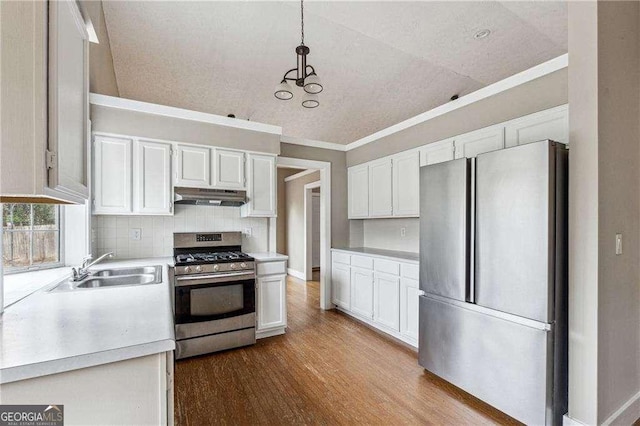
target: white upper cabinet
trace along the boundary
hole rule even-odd
[[[247,154],[247,161],[248,167],[247,203],[241,207],[241,215],[244,217],[275,217],[277,213],[277,189],[275,156],[255,154]]]
[[[558,107],[533,114],[508,122],[505,129],[506,146],[508,147],[520,145],[548,139],[563,143],[568,143],[568,105],[563,105]]]
[[[211,148],[187,145],[177,145],[176,150],[176,171],[175,186],[190,187],[211,187]]]
[[[372,270],[362,269],[364,268],[351,267],[351,311],[366,318],[373,319],[373,290],[374,282],[373,278],[374,274]]]
[[[384,158],[370,163],[369,164],[369,217],[378,217],[391,216],[393,212],[392,187],[392,162],[391,158]]]
[[[379,323],[395,331],[400,331],[400,304],[399,300],[400,296],[400,277],[388,274],[375,272],[374,299],[374,320]]]
[[[392,183],[393,205],[393,216],[400,216],[419,217],[419,181],[420,153],[417,151],[411,151],[393,157],[392,162],[393,176]]]
[[[214,173],[213,186],[217,188],[226,189],[245,189],[245,156],[244,152],[219,149],[213,150],[214,160]]]
[[[89,197],[88,182],[88,169],[87,165],[89,133],[88,128],[89,113],[88,94],[89,75],[88,60],[88,37],[83,19],[75,1],[58,1],[49,3],[49,151],[57,154],[49,171],[49,187],[85,199]]]
[[[498,125],[465,134],[455,138],[455,158],[471,158],[475,157],[479,154],[505,148],[504,141],[504,126]]]
[[[139,213],[146,214],[172,214],[171,168],[171,144],[145,141],[141,140],[135,144],[134,163],[134,179],[135,183],[134,190],[134,210]]]
[[[132,149],[133,143],[131,139],[101,136],[96,135],[94,145],[94,214],[115,214],[130,213],[132,209]]]
[[[427,145],[420,150],[420,166],[424,166],[449,161],[454,159],[454,140],[452,139],[433,143]]]
[[[348,168],[348,215],[349,219],[367,218],[369,214],[369,175],[368,164],[356,166]]]
[[[0,158],[0,201],[9,202],[83,203],[89,198],[90,142],[88,131],[88,39],[83,20],[75,1],[0,2],[0,26],[3,40],[0,55],[2,74],[0,81],[0,110],[2,114],[2,154]]]

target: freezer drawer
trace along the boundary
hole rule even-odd
[[[548,325],[539,323],[539,329],[485,313],[489,310],[469,304],[424,296],[420,296],[419,348],[419,365],[526,424],[553,424],[554,417],[550,412],[553,402],[553,332]],[[557,418],[560,422],[565,409],[559,408],[561,412]],[[547,325],[548,331],[542,328]]]
[[[551,141],[544,141],[477,156],[476,168],[475,278],[474,282],[475,302],[479,305],[543,322],[554,322],[554,297],[556,282],[556,225],[565,223],[564,213],[556,208],[556,172],[563,174],[562,170],[556,171],[556,144]]]
[[[470,214],[469,210],[470,198],[470,162],[466,159],[460,159],[422,167],[420,173],[420,289],[426,292],[462,301],[469,300],[469,236]]]

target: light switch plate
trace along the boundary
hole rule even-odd
[[[133,228],[131,229],[130,230],[130,236],[131,240],[137,240],[135,241],[141,240],[141,229],[139,228]]]
[[[621,255],[623,251],[622,242],[622,234],[618,233],[620,234],[616,234],[615,239],[615,251],[616,255]]]
[[[244,233],[247,237],[251,237],[252,235],[252,228],[250,227],[248,227],[244,229]]]
[[[403,227],[400,229],[400,233],[401,237],[405,237],[406,235],[406,229],[407,228]]]

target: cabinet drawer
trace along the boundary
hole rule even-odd
[[[404,277],[416,280],[419,280],[419,265],[413,264],[401,264],[401,276]]]
[[[352,257],[351,255],[351,265],[354,266],[367,269],[373,269],[373,258],[362,256],[353,255]]]
[[[374,268],[376,272],[381,272],[394,275],[400,275],[400,263],[383,259],[375,259],[375,264]]]
[[[350,260],[351,256],[348,254],[340,252],[333,252],[332,255],[333,262],[340,263],[348,265],[350,264]]]
[[[266,262],[257,264],[257,275],[260,276],[267,275],[286,274],[286,261],[277,261],[275,262]]]

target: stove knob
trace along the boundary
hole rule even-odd
[[[187,267],[184,267],[184,272],[186,273],[190,273],[191,269],[189,266],[185,266]]]
[[[233,262],[231,265],[230,263],[230,269],[232,269],[232,270],[236,268],[236,266]]]
[[[197,273],[200,273],[202,270],[202,268],[199,264],[195,269]]]
[[[244,263],[241,263],[240,267],[243,269],[246,269],[247,267],[246,263],[242,262]]]
[[[215,264],[217,265],[213,265],[213,271],[216,272],[219,270],[219,265]]]

